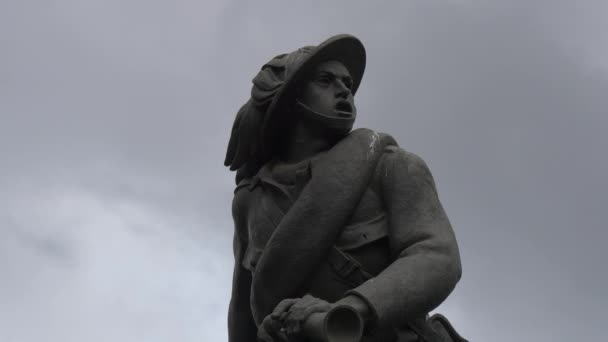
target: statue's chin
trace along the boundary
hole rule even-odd
[[[315,127],[315,129],[333,137],[340,138],[346,135],[351,131],[354,124],[356,115],[354,113],[338,112],[333,115],[328,115],[314,111],[309,107],[297,100],[296,105],[296,110],[306,122]]]

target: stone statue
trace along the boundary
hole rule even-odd
[[[457,334],[445,317],[438,315],[429,318],[427,314],[445,300],[461,277],[460,255],[454,233],[439,200],[432,175],[420,157],[399,147],[391,136],[366,129],[351,130],[357,114],[354,98],[364,72],[366,56],[362,42],[350,35],[337,35],[316,46],[303,47],[291,53],[278,55],[265,64],[254,78],[250,99],[238,111],[231,133],[225,164],[236,171],[236,186],[232,209],[235,226],[233,287],[228,320],[230,342],[337,340],[333,337],[313,337],[306,327],[314,315],[326,314],[336,308],[349,308],[362,323],[362,341],[430,341],[466,341]],[[335,335],[340,335],[341,320],[337,319]]]

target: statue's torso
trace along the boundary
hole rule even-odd
[[[378,168],[347,224],[343,229],[332,250],[310,278],[306,292],[329,301],[335,301],[341,298],[347,290],[357,286],[368,277],[375,276],[392,262],[388,236],[388,220],[379,182],[382,170]],[[265,166],[254,179],[245,182],[247,190],[251,190],[250,205],[247,217],[247,231],[249,243],[243,261],[243,266],[254,273],[256,264],[272,233],[310,177],[310,168],[307,162],[294,165],[279,165],[274,161]]]

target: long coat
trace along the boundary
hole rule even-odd
[[[433,178],[425,162],[419,157],[398,147],[391,138],[376,151],[377,159],[370,158],[370,152],[360,148],[369,143],[372,152],[379,135],[369,130],[356,130],[325,155],[297,165],[280,165],[271,163],[262,168],[256,177],[242,181],[236,188],[233,203],[233,216],[235,224],[234,247],[235,262],[232,295],[229,310],[229,342],[256,341],[257,325],[280,298],[273,298],[263,311],[264,300],[257,299],[265,289],[280,296],[295,297],[309,294],[333,302],[346,295],[357,295],[369,305],[373,318],[366,331],[365,341],[419,341],[420,335],[429,340],[440,340],[425,325],[425,317],[451,293],[461,276],[460,256],[452,228],[439,200]],[[353,203],[341,222],[334,239],[325,245],[304,239],[290,240],[277,237],[279,231],[290,233],[297,228],[281,228],[281,223],[294,217],[293,211],[304,211],[302,220],[295,220],[298,229],[313,217],[320,217],[308,231],[313,236],[316,230],[328,230],[322,225],[333,219],[332,215],[347,204],[336,206],[335,201]],[[290,272],[289,250],[298,251],[299,246],[321,258],[311,266],[312,273],[302,267]],[[326,188],[335,183],[348,194],[358,186],[349,183],[360,183],[362,191],[350,199]],[[262,255],[272,253],[272,247],[288,257],[278,261]],[[362,180],[352,167],[369,168],[368,179]],[[297,204],[306,196],[318,213]],[[323,177],[324,186],[317,186],[314,192],[316,177]],[[355,173],[354,180],[345,185],[342,180]],[[302,281],[294,283],[292,275],[300,276]],[[294,259],[300,260],[302,255],[294,255]],[[324,167],[332,172],[323,172]]]

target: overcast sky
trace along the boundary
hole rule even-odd
[[[434,174],[440,197],[457,234],[463,261],[463,277],[450,298],[436,310],[448,316],[461,334],[473,342],[605,340],[608,279],[606,262],[608,183],[608,1],[492,1],[474,0],[344,1],[44,0],[1,0],[0,11],[0,342],[227,341],[226,317],[232,273],[232,220],[230,210],[235,175],[223,167],[225,148],[236,111],[248,98],[253,76],[272,56],[319,42],[338,32],[358,35],[368,50],[366,74],[356,99],[360,116],[357,125],[392,134],[402,147],[423,157]]]

